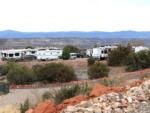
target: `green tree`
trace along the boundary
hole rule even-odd
[[[25,49],[34,49],[34,47],[32,46],[26,46]]]
[[[88,70],[88,75],[90,79],[100,78],[105,77],[107,77],[109,72],[109,67],[105,64],[98,62],[96,62],[96,63],[89,67]]]
[[[70,45],[66,45],[63,49],[62,58],[65,59],[69,59],[70,57],[70,53],[75,53],[79,52],[79,49],[77,47]]]
[[[128,55],[132,53],[132,48],[129,44],[126,46],[119,45],[118,48],[115,49],[111,51],[108,55],[108,64],[111,66],[115,66],[124,65],[126,63],[127,59],[128,56],[130,56]]]

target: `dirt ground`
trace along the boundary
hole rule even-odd
[[[17,105],[23,102],[28,98],[31,98],[31,101],[32,99],[35,104],[37,102],[35,101],[40,101],[40,98],[43,93],[48,90],[52,90],[55,88],[53,87],[50,87],[48,88],[29,89],[11,89],[9,94],[1,96],[0,99],[0,107],[2,107],[6,105],[11,105],[9,104]],[[74,68],[77,75],[80,80],[87,79],[88,79],[87,72],[87,59],[85,58],[81,59],[80,57],[79,59],[71,60],[66,60],[48,61],[40,61],[24,62],[20,62],[20,63],[25,65],[29,67],[31,67],[36,64],[44,64],[52,62],[59,62],[64,63],[73,67]],[[148,69],[143,70],[134,72],[127,72],[125,71],[125,67],[110,67],[110,71],[109,76],[110,78],[119,80],[123,80],[124,83],[127,84],[133,81],[138,79],[143,75],[150,75],[150,68]],[[0,64],[4,64],[6,62],[0,61]],[[104,63],[105,63],[105,61],[101,61]]]

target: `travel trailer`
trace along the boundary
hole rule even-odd
[[[28,49],[18,49],[4,50],[0,51],[0,53],[1,59],[5,60],[10,59],[14,59],[19,60],[19,59],[23,60],[28,59],[30,59],[34,60],[32,59],[45,60],[50,60],[59,59],[60,56],[62,56],[62,50],[57,48],[47,48],[49,47],[45,48],[41,47],[43,48]]]
[[[149,50],[149,48],[148,47],[140,46],[135,47],[135,45],[133,48],[134,52],[138,52],[144,50]]]
[[[77,53],[70,53],[70,59],[76,59],[77,57]]]
[[[62,55],[62,50],[60,49],[55,49],[57,48],[53,49],[39,49],[36,54],[37,59],[40,60],[54,60],[59,59]]]
[[[24,50],[25,49],[11,49],[9,50],[1,50],[1,56],[2,60],[11,59],[20,59],[25,55]]]
[[[86,51],[86,55],[87,57],[91,57],[92,55],[93,49],[87,49]]]
[[[90,55],[90,53],[92,57],[96,59],[104,59],[108,57],[109,50],[110,51],[113,49],[117,48],[117,46],[105,45],[107,46],[103,46],[97,47],[92,49],[92,53],[90,49],[88,51],[90,52],[86,52]]]

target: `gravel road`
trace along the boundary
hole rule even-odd
[[[0,108],[5,106],[6,105],[20,105],[18,104],[22,103],[28,98],[32,100],[32,103],[36,103],[36,102],[40,101],[41,97],[41,95],[46,91],[51,90],[53,89],[45,88],[40,88],[38,89],[11,89],[9,94],[1,96],[0,97]]]

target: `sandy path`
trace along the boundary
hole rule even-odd
[[[20,105],[18,104],[22,103],[28,98],[33,101],[32,102],[32,103],[36,103],[36,102],[40,101],[41,97],[42,94],[46,91],[51,90],[48,88],[42,88],[38,89],[11,89],[9,94],[1,96],[0,99],[0,108],[6,105]]]

